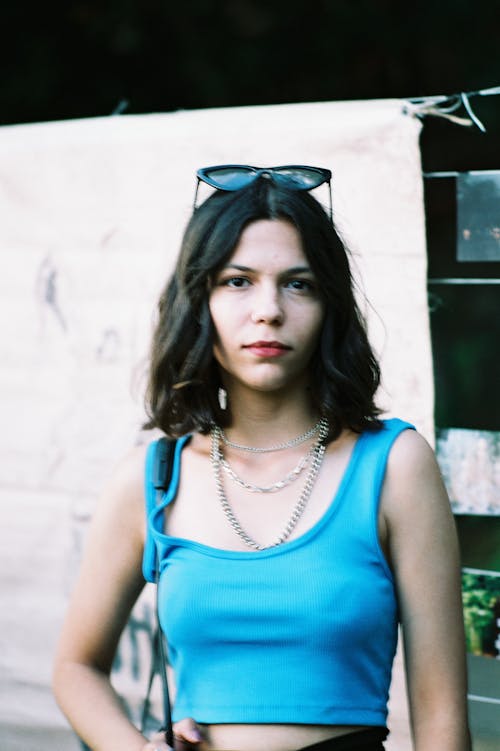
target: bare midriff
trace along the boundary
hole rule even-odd
[[[279,724],[251,724],[233,725],[227,724],[223,725],[200,725],[205,741],[202,748],[212,751],[273,751],[295,751],[309,745],[340,736],[359,730],[364,729],[364,726],[342,726]]]

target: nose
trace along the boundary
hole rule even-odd
[[[283,321],[284,313],[279,291],[274,285],[268,284],[258,285],[254,295],[253,306],[251,316],[253,323],[266,323],[276,325],[280,325]]]

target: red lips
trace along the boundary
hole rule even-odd
[[[259,340],[248,345],[244,345],[244,349],[250,350],[254,354],[261,357],[275,357],[280,356],[291,350],[291,347],[278,341],[271,341]]]

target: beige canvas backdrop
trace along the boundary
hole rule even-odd
[[[371,304],[362,299],[372,338],[382,359],[383,381],[379,399],[386,412],[412,421],[432,439],[432,375],[426,295],[426,256],[419,139],[420,125],[401,100],[271,106],[115,117],[0,128],[0,305],[1,309],[0,436],[0,746],[6,751],[36,747],[39,751],[78,748],[51,696],[49,683],[53,650],[67,598],[76,571],[86,529],[101,486],[114,462],[133,444],[141,439],[143,369],[156,297],[176,255],[182,231],[190,213],[197,166],[233,162],[261,165],[304,163],[332,168],[335,216],[350,247],[361,287]],[[152,611],[148,594],[139,603],[120,647],[116,679],[133,710],[143,690]],[[398,661],[392,710],[393,748],[409,749],[400,665]],[[326,186],[315,193],[327,205]]]

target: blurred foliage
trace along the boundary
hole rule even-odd
[[[499,652],[495,646],[495,639],[497,635],[494,606],[500,604],[500,577],[464,572],[462,576],[462,593],[467,647],[467,651],[476,654],[488,654],[494,656]]]
[[[489,0],[426,0],[412,4],[391,0],[197,0],[176,3],[159,0],[80,0],[65,2],[38,3],[18,1],[2,7],[1,84],[0,124],[111,114],[121,99],[127,99],[131,113],[223,106],[329,100],[402,97],[473,90],[500,83],[496,34],[499,13],[498,4]],[[497,120],[500,104],[493,109],[493,119]]]

